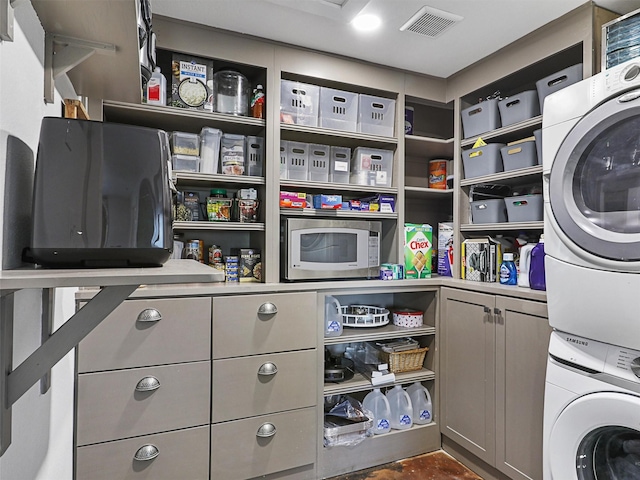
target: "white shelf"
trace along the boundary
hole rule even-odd
[[[477,232],[500,231],[534,230],[541,230],[544,228],[544,224],[543,220],[538,222],[507,222],[497,223],[475,224],[463,224],[459,227],[462,232]]]
[[[325,383],[323,393],[325,395],[330,395],[351,393],[375,388],[367,378],[356,372],[352,379],[338,383]],[[399,384],[406,384],[418,381],[426,381],[435,379],[435,374],[432,370],[422,369],[410,372],[396,373],[395,375],[396,381],[383,386],[391,386]]]
[[[460,142],[462,147],[468,147],[474,145],[478,138],[482,138],[484,141],[491,140],[503,140],[506,142],[515,140],[519,134],[525,131],[532,130],[536,128],[541,128],[542,124],[542,116],[540,115],[524,121],[503,127],[469,138],[464,139]]]
[[[253,176],[235,175],[212,174],[181,171],[173,171],[172,175],[175,185],[184,185],[182,184],[208,186],[224,184],[233,185],[263,185],[266,183],[264,177]]]
[[[534,166],[522,169],[506,171],[484,176],[461,180],[460,184],[462,187],[488,183],[499,183],[507,185],[522,183],[529,180],[534,181],[536,180],[541,181],[541,177],[543,170],[543,165],[536,165]]]
[[[369,219],[373,220],[382,219],[398,219],[398,213],[383,213],[377,212],[357,211],[337,209],[338,210],[320,209],[281,208],[279,213],[283,216],[298,217],[312,217],[335,218],[348,218]]]
[[[303,180],[292,180],[280,179],[280,186],[293,189],[299,189],[303,190],[307,189],[320,190],[327,190],[343,192],[364,193],[383,193],[397,195],[398,189],[394,187],[387,187],[363,185],[351,184],[343,184],[323,182],[315,182]]]
[[[405,196],[414,198],[439,197],[450,197],[453,195],[454,189],[446,189],[444,190],[425,187],[413,186],[405,186]]]
[[[454,151],[454,138],[444,139],[414,135],[405,135],[405,155],[407,156],[424,157],[429,159],[442,158],[452,158]]]
[[[173,223],[173,230],[176,231],[226,231],[264,231],[265,227],[264,223],[254,222],[221,222],[187,221],[177,221]]]
[[[332,129],[280,123],[281,139],[298,141],[310,143],[321,143],[328,142],[329,144],[343,146],[353,148],[361,146],[391,150],[395,149],[398,143],[398,139],[394,137],[387,137]]]
[[[343,334],[336,337],[324,337],[324,345],[368,341],[379,340],[391,338],[399,338],[409,336],[418,336],[435,335],[436,331],[435,327],[428,326],[424,326],[416,328],[399,327],[390,323],[382,327],[362,328],[357,328],[343,327]]]

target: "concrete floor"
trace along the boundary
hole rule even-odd
[[[477,475],[443,451],[437,451],[369,469],[334,477],[328,480],[483,480]]]

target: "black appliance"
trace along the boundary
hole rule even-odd
[[[173,246],[170,182],[168,168],[169,146],[166,132],[151,128],[83,120],[45,117],[42,122],[35,171],[33,195],[31,244],[24,259],[44,266],[89,268],[96,267],[160,266],[170,258]]]
[[[150,0],[138,0],[137,5],[137,19],[139,43],[139,54],[143,86],[149,80],[156,66],[156,36],[152,29],[152,16]]]

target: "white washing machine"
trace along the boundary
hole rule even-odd
[[[545,480],[640,480],[640,351],[615,346],[556,331],[551,334],[545,393],[545,414],[543,456]]]
[[[545,263],[549,321],[554,328],[616,345],[640,349],[640,59],[636,59],[567,87],[547,97],[545,101],[542,135],[545,251],[547,255]]]

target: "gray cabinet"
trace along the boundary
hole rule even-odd
[[[545,303],[442,287],[440,331],[441,353],[440,398],[440,421],[442,434],[487,464],[513,479],[521,480],[528,479],[538,480],[542,478],[542,442],[543,408],[546,362],[550,329],[547,318]]]

